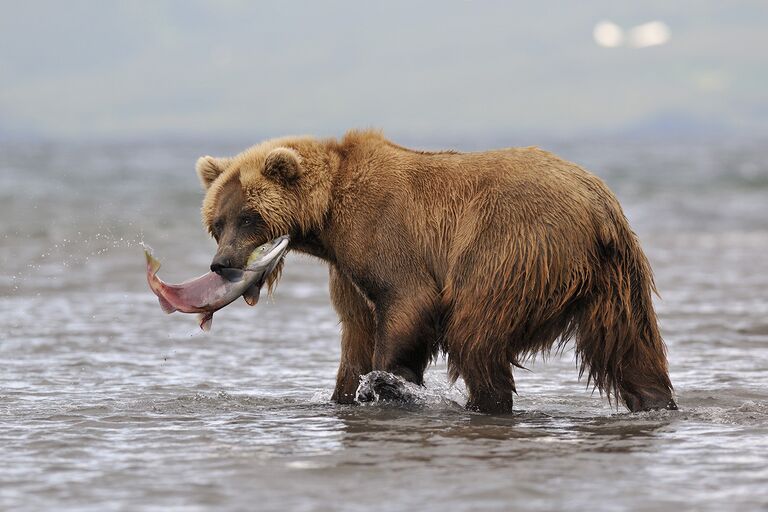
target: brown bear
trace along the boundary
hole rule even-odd
[[[195,167],[206,192],[202,210],[204,224],[219,244],[210,269],[242,268],[254,247],[283,234],[291,235],[290,249],[321,258],[330,268],[330,296],[342,324],[341,359],[333,400],[342,403],[353,403],[361,376],[378,369],[422,386],[425,367],[441,352],[447,356],[450,379],[464,378],[468,392],[467,408],[484,412],[510,412],[515,389],[511,365],[574,339],[581,373],[600,391],[621,398],[631,411],[676,407],[652,299],[655,289],[651,268],[614,195],[601,180],[576,165],[535,147],[469,153],[416,151],[394,144],[375,131],[350,131],[341,140],[294,136],[266,141],[230,158],[201,157]]]

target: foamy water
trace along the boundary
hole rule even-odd
[[[330,403],[339,353],[339,327],[328,298],[326,268],[315,260],[291,255],[274,298],[251,309],[241,300],[216,314],[211,334],[200,333],[192,315],[164,315],[146,287],[141,242],[147,242],[164,264],[161,275],[172,282],[204,273],[214,249],[198,221],[201,193],[192,169],[195,158],[218,148],[188,144],[117,146],[30,145],[1,147],[0,156],[0,367],[0,510],[542,510],[765,510],[768,505],[768,210],[768,168],[761,144],[681,145],[591,144],[558,144],[554,149],[603,176],[618,194],[651,259],[663,299],[657,302],[680,410],[633,414],[615,408],[579,381],[571,349],[515,373],[519,393],[512,416],[487,416],[464,411],[464,386],[448,387],[443,361],[430,368],[418,404],[341,406]]]

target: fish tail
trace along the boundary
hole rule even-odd
[[[149,250],[145,248],[144,250],[147,263],[148,269],[152,275],[156,274],[160,268],[161,265],[159,261],[153,256]]]

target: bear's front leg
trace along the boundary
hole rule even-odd
[[[427,286],[416,286],[406,290],[400,290],[396,297],[388,296],[386,304],[376,305],[377,316],[376,339],[373,357],[373,370],[388,372],[401,377],[405,380],[423,386],[423,374],[431,358],[437,351],[438,294]]]
[[[372,362],[376,332],[373,313],[369,304],[352,283],[331,265],[330,272],[330,296],[341,322],[342,335],[341,342],[341,356],[336,385],[332,400],[342,404],[354,403],[357,389],[362,375],[369,373],[372,369]]]

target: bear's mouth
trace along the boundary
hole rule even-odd
[[[261,281],[261,285],[265,282],[268,275],[273,272],[275,268],[283,258],[276,257],[280,254],[284,254],[290,241],[290,235],[282,235],[267,243],[263,244],[251,253],[243,267],[225,267],[216,269],[216,273],[228,281],[233,282],[237,282],[241,280],[246,272],[260,272],[265,276]]]

